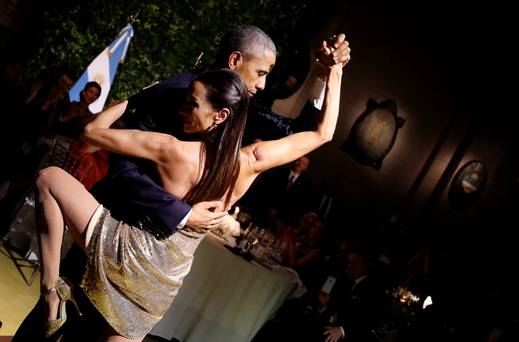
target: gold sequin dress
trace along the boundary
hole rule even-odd
[[[180,230],[165,239],[159,239],[149,232],[114,219],[105,208],[95,224],[87,249],[88,259],[87,268],[80,285],[89,299],[106,320],[120,335],[132,339],[142,338],[150,331],[168,309],[182,284],[184,277],[189,273],[193,260],[193,254],[204,236],[203,233],[187,229]]]

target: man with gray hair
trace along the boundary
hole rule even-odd
[[[246,62],[254,58],[272,60],[272,55],[274,63],[277,54],[276,47],[273,41],[267,34],[257,27],[250,25],[237,26],[229,30],[222,38],[212,67],[215,68],[232,68],[229,64],[231,59],[233,59],[232,65],[238,63],[241,56],[243,59],[241,66],[247,65],[248,66]],[[266,84],[249,84],[249,80],[250,75],[244,75],[238,70],[233,70],[239,73],[246,82],[249,89],[252,95],[258,90],[262,90]]]

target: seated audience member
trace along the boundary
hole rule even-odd
[[[372,332],[381,316],[381,313],[384,302],[384,290],[370,273],[371,261],[367,253],[358,248],[353,248],[348,255],[347,272],[354,284],[348,289],[344,289],[344,294],[339,307],[338,314],[338,324],[333,324],[324,328],[325,342],[335,342],[341,340],[355,342],[364,342],[375,341],[375,337]]]
[[[313,212],[308,212],[301,216],[298,225],[294,226],[289,226],[285,224],[280,220],[279,213],[276,208],[269,208],[269,214],[268,221],[274,224],[276,231],[278,239],[279,248],[285,260],[288,264],[288,259],[287,255],[288,251],[288,245],[289,239],[293,239],[297,244],[302,240],[303,236],[307,235],[311,228],[314,223],[318,220],[317,215]]]
[[[318,274],[322,259],[323,250],[321,244],[321,238],[324,230],[324,226],[321,221],[316,220],[309,224],[309,228],[305,228],[305,223],[315,217],[313,213],[309,213],[301,219],[302,223],[296,229],[286,228],[284,233],[284,237],[287,247],[285,259],[285,264],[295,269],[298,273],[303,283],[311,290],[315,289],[316,283],[322,280]]]
[[[68,71],[64,69],[58,71],[54,74],[44,79],[33,82],[25,98],[25,102],[27,107],[24,115],[27,121],[27,127],[24,137],[26,149],[32,149],[41,135],[47,129],[52,119],[58,112],[62,111],[65,105],[69,102],[68,97],[68,92],[73,85],[73,81]]]
[[[255,342],[288,341],[311,342],[320,341],[324,341],[323,332],[323,327],[336,323],[337,317],[337,309],[336,288],[333,281],[326,281],[318,290],[314,290],[299,298],[286,301],[278,311],[273,319],[269,321],[261,328],[252,341]]]
[[[69,172],[73,176],[84,185],[86,189],[91,189],[95,183],[107,175],[109,167],[109,152],[105,150],[89,151],[90,146],[79,139],[74,141],[70,144],[69,151],[69,155],[64,163],[63,168]]]
[[[64,136],[76,138],[81,135],[85,126],[94,119],[94,115],[89,109],[89,105],[96,101],[99,97],[101,93],[101,86],[96,82],[87,82],[84,88],[80,93],[80,97],[79,101],[70,102],[64,106],[63,110],[56,113],[54,115],[50,120],[50,129],[55,133]]]

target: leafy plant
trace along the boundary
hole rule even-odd
[[[28,63],[27,76],[37,78],[43,73],[65,67],[70,70],[78,77],[88,65],[115,37],[120,30],[128,23],[131,16],[138,13],[138,21],[134,23],[134,36],[130,43],[125,63],[119,67],[110,94],[110,99],[123,99],[155,81],[167,78],[192,67],[202,51],[206,62],[212,61],[220,38],[230,27],[241,24],[252,24],[261,28],[271,36],[278,46],[278,64],[282,68],[286,62],[283,58],[285,49],[290,48],[288,42],[294,41],[296,24],[308,14],[308,5],[296,0],[275,1],[271,0],[228,0],[224,1],[208,0],[179,0],[175,1],[159,0],[147,1],[125,0],[92,0],[88,1],[64,1],[57,6],[44,9],[42,27],[38,52]],[[270,82],[282,82],[271,78]]]

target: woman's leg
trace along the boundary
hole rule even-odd
[[[100,205],[83,185],[65,171],[57,167],[49,167],[40,171],[36,184],[38,192],[37,215],[41,261],[41,279],[42,293],[54,287],[59,276],[60,257],[64,226],[65,222],[70,230],[74,239],[81,248],[85,249],[85,229],[96,208]],[[48,320],[56,319],[59,300],[55,291],[47,294],[43,297],[48,304]]]

